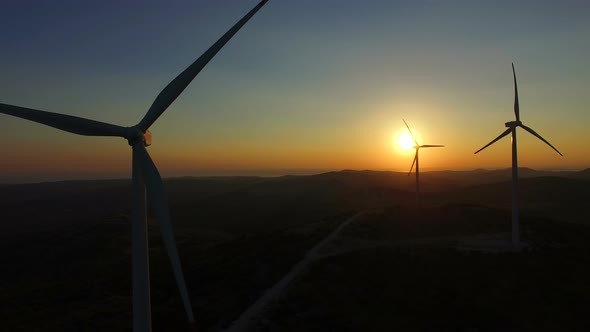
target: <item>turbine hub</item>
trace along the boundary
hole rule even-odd
[[[507,122],[505,123],[505,127],[513,128],[518,126],[522,125],[522,122],[518,120],[517,121],[513,121]]]
[[[152,136],[150,131],[146,129],[146,132],[141,131],[141,129],[137,126],[126,128],[128,129],[127,138],[129,146],[133,146],[140,141],[143,141],[144,146],[146,146],[146,147],[151,145]]]

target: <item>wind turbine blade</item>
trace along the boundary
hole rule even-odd
[[[424,148],[435,147],[446,147],[443,145],[421,145],[420,148]]]
[[[541,140],[548,145],[553,149],[561,156],[563,157],[563,155],[551,144],[532,129],[522,124],[520,126],[527,131]]]
[[[514,110],[517,122],[518,121],[520,121],[519,106],[518,92],[517,85],[516,77],[515,72],[514,65],[512,62],[513,77],[514,81],[515,97],[514,106]]]
[[[194,324],[194,317],[183,274],[182,268],[170,219],[167,200],[164,190],[162,181],[159,173],[143,144],[137,144],[133,146],[133,156],[138,160],[144,180],[147,191],[152,203],[159,222],[164,243],[172,265],[174,274],[181,296],[188,319],[191,324]]]
[[[507,135],[511,132],[512,128],[509,128],[492,141],[480,149],[475,152],[474,154],[476,154],[481,151],[483,150],[497,141]]]
[[[410,128],[404,119],[402,119],[411,135],[417,147],[418,145],[419,147],[419,144],[416,139]]]
[[[228,31],[204,53],[194,62],[165,87],[157,97],[139,124],[140,129],[145,132],[158,118],[175,100],[193,80],[196,76],[221,49],[242,27],[261,7],[265,5],[268,0],[264,0],[259,3],[247,14]]]
[[[75,134],[90,136],[111,136],[126,137],[126,128],[120,126],[73,116],[32,109],[0,103],[0,113],[6,114],[25,119],[52,127]]]
[[[416,148],[416,152],[415,157],[411,166],[410,170],[408,174],[408,176],[410,175],[413,169],[414,165],[415,164],[418,157],[418,152],[419,150],[420,149]]]

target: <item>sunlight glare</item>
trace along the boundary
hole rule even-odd
[[[415,144],[413,140],[411,135],[409,133],[405,133],[401,135],[400,135],[398,139],[398,143],[400,147],[404,150],[412,150]]]

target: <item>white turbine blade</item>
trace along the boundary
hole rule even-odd
[[[139,124],[140,129],[145,132],[158,118],[175,100],[193,80],[196,76],[221,49],[242,27],[268,0],[264,0],[259,3],[247,14],[228,31],[214,44],[203,54],[164,88],[157,97]]]
[[[419,149],[417,148],[416,148],[415,158],[414,159],[409,172],[408,175],[408,177],[411,173],[413,169],[414,165],[415,164],[418,157],[418,153]]]
[[[424,148],[437,147],[446,147],[443,145],[421,145],[420,148]]]
[[[476,154],[481,151],[483,150],[497,141],[507,135],[511,132],[512,128],[508,128],[506,131],[501,134],[496,138],[492,141],[480,149],[475,152],[474,154]]]
[[[410,133],[412,138],[414,141],[417,147],[418,145],[419,147],[419,144],[416,139],[410,128],[404,119],[402,119],[407,128]]]
[[[515,95],[514,106],[514,110],[517,122],[518,121],[520,121],[519,106],[518,92],[517,85],[516,77],[515,73],[514,64],[512,63],[513,76],[514,82]]]
[[[126,137],[126,128],[115,125],[68,115],[43,111],[5,104],[0,103],[0,113],[6,114],[25,119],[52,127],[75,134],[90,136],[111,136]]]
[[[138,144],[133,146],[133,151],[134,157],[138,160],[145,183],[147,191],[155,210],[160,226],[165,246],[172,264],[174,274],[181,296],[188,319],[191,324],[194,324],[194,317],[183,274],[180,259],[177,250],[175,238],[170,219],[167,200],[164,190],[162,181],[159,173],[143,144]]]
[[[551,144],[532,129],[522,124],[520,126],[527,131],[541,140],[548,145],[553,149],[561,156],[563,157],[563,155]]]

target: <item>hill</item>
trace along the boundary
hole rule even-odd
[[[392,321],[378,318],[392,313],[403,329],[414,325],[415,330],[464,329],[497,319],[500,323],[488,329],[527,329],[521,318],[484,313],[504,310],[504,306],[523,307],[522,318],[545,314],[542,304],[570,301],[570,307],[551,306],[553,318],[544,320],[548,327],[581,317],[578,308],[590,294],[579,282],[588,278],[587,225],[590,214],[585,201],[590,197],[588,171],[552,173],[522,170],[523,236],[536,250],[521,254],[475,255],[463,253],[450,246],[457,238],[485,233],[504,234],[509,231],[510,171],[424,172],[422,209],[415,209],[414,180],[405,173],[348,170],[307,176],[174,178],[165,180],[175,230],[196,317],[203,332],[222,330],[305,255],[307,251],[350,215],[361,210],[373,211],[368,219],[345,228],[333,247],[351,250],[317,261],[306,275],[287,290],[287,298],[268,313],[264,329],[297,329],[348,330],[338,322],[356,312],[354,323],[349,328],[379,329]],[[0,309],[4,314],[3,326],[9,330],[79,331],[128,330],[131,324],[129,215],[131,187],[130,180],[108,180],[100,181],[74,181],[0,186],[0,262],[7,272],[0,275]],[[150,217],[149,230],[154,330],[183,330],[187,326],[156,222]],[[512,304],[500,299],[519,290],[518,285],[531,278],[537,278]],[[442,245],[391,247],[394,243],[427,243],[433,239],[446,239]],[[533,289],[554,289],[544,302],[535,300]],[[431,323],[417,323],[424,314],[435,318]],[[465,321],[450,312],[464,312],[471,318]],[[516,275],[504,283],[499,281],[510,271]],[[494,299],[487,304],[477,302],[478,297]],[[365,246],[374,242],[380,245],[372,249]],[[573,320],[565,327],[578,328]],[[411,286],[412,279],[425,286]],[[447,309],[435,310],[441,302]]]

